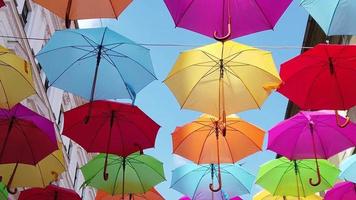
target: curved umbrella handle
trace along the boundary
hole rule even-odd
[[[106,154],[104,166],[103,177],[105,181],[107,181],[109,177],[109,174],[107,172],[107,166],[108,154]]]
[[[13,194],[11,195],[15,195],[18,191],[16,187],[12,192],[11,189],[8,185],[6,188],[8,193]]]
[[[223,42],[230,38],[232,32],[231,27],[231,16],[229,16],[228,27],[228,32],[225,36],[221,37],[218,36],[217,33],[218,35],[217,31],[214,31],[214,39],[218,41]]]
[[[221,190],[222,188],[221,171],[220,173],[220,163],[218,166],[218,188],[214,189],[213,183],[211,183],[210,182],[209,187],[212,192],[217,192]]]
[[[313,183],[313,182],[312,178],[309,178],[309,181],[310,185],[315,186],[317,186],[321,184],[321,176],[319,166],[317,166],[317,178],[318,178],[316,183]]]
[[[340,118],[340,116],[337,110],[335,110],[336,121],[337,125],[341,128],[345,128],[350,122],[350,118],[348,117],[346,117],[346,121],[343,123],[341,123]]]

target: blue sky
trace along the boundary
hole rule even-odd
[[[172,149],[171,134],[175,127],[191,121],[198,117],[200,113],[181,109],[174,96],[162,82],[172,67],[179,53],[179,52],[203,45],[215,42],[214,40],[202,35],[186,30],[179,28],[175,28],[172,20],[162,0],[134,0],[133,2],[117,20],[86,21],[81,23],[81,28],[88,27],[107,26],[114,30],[138,43],[179,44],[191,44],[194,46],[176,47],[164,47],[146,46],[151,49],[151,54],[157,77],[159,80],[154,82],[139,93],[136,102],[138,106],[162,126],[158,135],[155,149],[145,151],[146,153],[154,156],[163,162],[164,164],[167,181],[161,184],[156,187],[167,200],[175,200],[183,195],[170,188],[171,171],[175,168],[187,162],[177,156],[172,156]],[[294,1],[275,28],[275,31],[267,31],[236,39],[237,43],[238,42],[272,51],[277,67],[283,62],[299,54],[300,49],[296,48],[276,48],[279,46],[301,46],[307,21],[307,14],[305,10],[298,5],[298,1]],[[273,93],[263,106],[261,110],[256,110],[239,113],[242,118],[267,130],[284,118],[287,100],[278,93]],[[274,153],[266,152],[258,153],[242,161],[244,166],[254,173],[258,171],[258,166],[267,161],[274,158]],[[250,199],[250,196],[244,196],[245,199]],[[258,191],[257,186],[253,191]]]

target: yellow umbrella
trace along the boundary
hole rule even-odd
[[[220,117],[242,111],[256,108],[260,108],[265,100],[270,94],[272,90],[277,88],[281,82],[279,75],[270,52],[244,45],[232,41],[228,41],[223,43],[219,42],[181,53],[175,65],[164,82],[175,95],[182,108],[186,108],[198,111]]]
[[[322,198],[321,197],[317,195],[313,195],[305,197],[290,197],[274,196],[270,193],[266,191],[261,191],[253,197],[253,200],[322,200]]]
[[[16,55],[10,50],[0,46],[0,108],[9,109],[29,96],[36,93],[33,82],[31,68],[29,64],[24,60]]]

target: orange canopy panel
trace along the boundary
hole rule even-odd
[[[35,2],[46,8],[62,18],[72,20],[84,19],[103,18],[117,18],[121,13],[133,0],[32,0]]]
[[[130,199],[130,195],[126,195],[124,196],[124,200],[160,200],[164,200],[164,198],[153,188],[147,192],[143,194],[132,194]],[[97,193],[95,200],[122,200],[122,196],[121,194],[113,196],[112,196],[104,191],[100,190]]]

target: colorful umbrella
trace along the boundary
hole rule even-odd
[[[308,196],[332,187],[337,179],[339,174],[339,170],[335,167],[330,164],[327,160],[321,160],[319,161],[321,177],[321,183],[316,186],[309,186],[309,178],[315,175],[316,172],[314,160],[311,159],[307,160],[297,160],[291,161],[283,157],[266,163],[260,167],[256,182],[258,184],[267,190],[271,193],[275,195],[282,196],[287,196],[306,197]]]
[[[81,200],[82,198],[73,190],[68,189],[53,185],[50,185],[45,188],[33,188],[25,190],[21,192],[19,197],[18,200]]]
[[[191,30],[205,35],[211,37],[222,40],[231,39],[265,30],[273,29],[279,19],[292,1],[290,0],[276,0],[273,5],[269,1],[263,0],[246,0],[242,1],[234,0],[223,0],[219,1],[213,0],[164,0],[174,20],[176,26]]]
[[[179,57],[175,65],[169,74],[165,81],[167,85],[174,94],[182,107],[210,114],[214,116],[219,117],[251,109],[260,108],[273,89],[277,87],[280,83],[279,75],[275,67],[271,53],[252,47],[246,46],[232,41],[228,41],[224,43],[217,43],[184,52]]]
[[[271,150],[292,160],[307,159],[314,158],[316,162],[316,168],[318,177],[317,181],[313,183],[311,178],[310,180],[310,184],[315,185],[319,184],[321,180],[318,162],[318,158],[327,159],[336,154],[349,148],[356,146],[356,136],[354,133],[356,129],[356,124],[351,124],[345,128],[341,128],[335,124],[335,114],[332,112],[323,111],[313,112],[302,111],[293,117],[281,122],[270,130],[269,133],[268,145],[267,149]]]
[[[149,50],[139,45],[111,30],[107,28],[94,28],[92,29],[64,30],[55,32],[51,39],[39,53],[37,57],[49,81],[50,86],[54,86],[82,97],[91,101],[101,99],[123,99],[128,98],[134,100],[138,92],[147,85],[156,79],[150,57]]]
[[[150,190],[151,188],[165,180],[163,168],[163,164],[151,156],[134,153],[127,157],[121,157],[110,154],[108,158],[107,165],[108,180],[104,180],[103,175],[105,162],[106,158],[106,154],[100,154],[81,168],[81,170],[86,180],[84,184],[103,190],[112,195],[120,194],[124,195],[127,194],[144,193]]]
[[[268,192],[264,190],[256,194],[253,198],[253,200],[321,200],[323,199],[319,196],[314,194],[306,197],[291,197],[275,196]]]
[[[218,195],[215,194],[214,198],[212,199],[215,200],[220,200],[218,199],[224,200],[228,200],[228,198],[222,198],[220,194],[219,193],[217,193]],[[190,200],[192,199],[187,196],[185,196],[179,199],[180,200]],[[204,198],[200,198],[199,195],[199,193],[194,200],[205,200]],[[233,197],[235,198],[231,198],[230,200],[243,200],[239,197]],[[219,196],[219,195],[220,195],[220,199]],[[216,196],[217,196],[218,196],[217,198]]]
[[[0,181],[0,199],[4,199],[4,200],[8,199],[8,194],[6,186]]]
[[[341,163],[340,168],[341,172],[339,177],[342,179],[356,183],[356,155],[352,155],[354,156],[351,156],[346,159]]]
[[[172,178],[171,187],[176,190],[188,196],[193,199],[199,198],[200,199],[212,199],[212,197],[217,197],[213,199],[223,199],[225,193],[231,197],[250,193],[254,182],[255,177],[250,173],[240,166],[236,164],[225,164],[221,166],[221,181],[224,183],[220,192],[212,192],[209,187],[211,187],[213,182],[218,178],[217,169],[217,165],[212,164],[204,165],[188,164],[173,170],[172,174]]]
[[[88,152],[112,154],[125,157],[137,151],[152,147],[154,147],[156,136],[160,127],[157,123],[156,123],[137,107],[130,104],[99,100],[81,106],[66,112],[65,111],[64,117],[65,121],[63,134],[67,136],[82,146]],[[104,177],[107,178],[106,171],[106,164],[104,167]]]
[[[356,2],[353,0],[330,0],[326,2],[322,0],[301,0],[301,6],[303,6],[317,22],[327,35],[356,35],[356,26],[351,19],[356,19],[356,12],[355,14],[356,7]]]
[[[68,29],[70,25],[70,20],[88,19],[103,18],[117,18],[123,11],[133,0],[58,0],[54,1],[40,0],[33,0],[37,3],[53,12],[57,15],[66,20],[66,25]]]
[[[129,194],[124,196],[124,200],[164,200],[164,199],[160,194],[160,193],[153,188],[152,189],[143,194]],[[96,196],[95,200],[122,200],[122,195],[118,195],[112,196],[104,191],[100,190],[99,190],[96,195]]]
[[[5,6],[5,4],[3,0],[0,0],[0,8],[4,6]]]
[[[278,91],[288,98],[304,110],[346,110],[356,105],[356,87],[353,86],[356,81],[356,46],[335,45],[327,44],[320,44],[315,47],[296,57],[282,64],[280,73],[283,81]],[[340,126],[346,126],[340,124]]]
[[[342,182],[337,184],[334,187],[326,193],[324,200],[352,200],[356,199],[356,183],[348,182]]]
[[[0,46],[0,104],[0,108],[4,108],[9,109],[26,98],[36,93],[32,77],[32,73],[30,65],[24,60],[16,55],[10,50]]]

